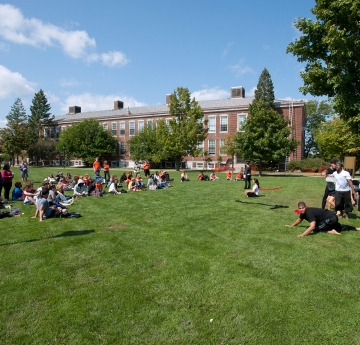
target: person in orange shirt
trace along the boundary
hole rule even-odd
[[[100,175],[101,168],[101,165],[99,161],[99,159],[97,156],[93,164],[94,175],[95,173],[95,176],[97,171]]]
[[[240,172],[236,175],[235,181],[240,181],[242,178],[242,176]]]
[[[104,177],[107,183],[110,179],[110,175],[109,170],[110,167],[107,161],[105,160],[103,165],[104,171]]]
[[[232,172],[230,171],[229,170],[226,174],[226,179],[228,180],[232,180]]]
[[[143,166],[144,173],[145,177],[151,176],[150,175],[150,164],[146,161],[144,161]]]

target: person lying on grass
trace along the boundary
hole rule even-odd
[[[315,233],[320,232],[326,232],[329,234],[333,234],[340,235],[340,232],[346,230],[355,230],[360,231],[360,228],[356,228],[352,226],[346,225],[341,225],[338,221],[337,215],[328,210],[326,210],[319,208],[315,208],[307,207],[304,202],[298,202],[299,217],[293,224],[284,226],[288,227],[292,227],[296,226],[301,223],[304,219],[308,221],[310,225],[303,233],[298,235],[298,237],[306,236],[313,232]]]
[[[43,188],[42,191],[36,201],[36,210],[35,214],[32,218],[36,219],[39,214],[39,222],[43,221],[43,219],[48,218],[53,218],[62,213],[66,213],[68,211],[65,209],[58,208],[55,206],[50,206],[48,200],[47,200],[49,193],[49,189],[47,188]]]

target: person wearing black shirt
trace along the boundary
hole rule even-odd
[[[298,225],[305,219],[310,223],[309,227],[301,234],[298,235],[298,237],[308,236],[312,232],[316,233],[319,232],[326,232],[329,234],[333,234],[340,235],[340,232],[346,230],[355,230],[360,231],[360,228],[356,228],[352,226],[346,225],[342,225],[338,222],[338,218],[335,214],[330,211],[319,208],[315,208],[307,207],[304,202],[298,202],[299,217],[292,225],[284,225],[288,227],[293,227]]]
[[[251,187],[251,168],[248,161],[247,163],[246,161],[245,168],[245,175],[244,173],[245,181],[245,185],[244,189],[250,189]]]

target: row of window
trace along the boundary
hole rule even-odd
[[[208,142],[208,146],[207,151],[208,155],[215,155],[216,153],[216,148],[217,150],[216,144],[217,140],[215,139],[210,139],[206,142]],[[225,141],[224,139],[220,139],[219,141],[218,139],[218,146],[219,154],[222,155],[226,155],[226,153],[223,148]],[[204,142],[200,142],[202,143],[199,143],[197,148],[204,151]]]

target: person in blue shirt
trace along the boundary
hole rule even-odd
[[[15,187],[12,192],[12,200],[15,201],[23,201],[23,195],[22,186],[21,182],[16,182],[15,185]]]

